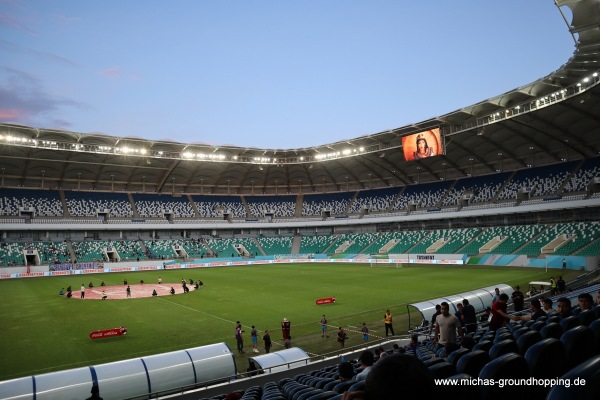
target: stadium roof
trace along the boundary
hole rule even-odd
[[[572,8],[573,21],[567,21],[568,31],[576,41],[574,55],[554,72],[529,84],[452,112],[416,124],[343,141],[298,149],[263,149],[151,140],[135,137],[118,137],[101,134],[89,134],[29,127],[15,124],[0,124],[0,170],[3,186],[168,193],[239,194],[275,194],[347,191],[405,185],[462,178],[592,157],[600,153],[600,78],[597,73],[600,59],[600,0],[557,0],[556,5]],[[439,127],[446,147],[445,155],[414,161],[404,161],[401,137]]]

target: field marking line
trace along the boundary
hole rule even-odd
[[[234,324],[235,324],[235,321],[230,320],[214,315],[205,312],[201,310],[195,309],[191,307],[187,306],[165,299],[164,297],[158,296],[157,298],[163,301],[169,302],[170,303],[195,312],[203,314],[207,316],[227,322]]]

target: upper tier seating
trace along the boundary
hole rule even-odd
[[[201,217],[208,218],[217,218],[222,217],[224,212],[231,212],[232,217],[241,218],[246,218],[247,213],[240,196],[225,196],[193,195],[192,199],[196,205]]]
[[[265,212],[273,212],[275,217],[295,217],[296,197],[292,195],[279,195],[277,196],[245,196],[245,200],[251,215],[255,217],[262,218]]]
[[[129,218],[133,217],[133,211],[127,194],[123,193],[87,192],[65,191],[65,195],[67,206],[69,213],[72,217],[89,217],[98,215],[98,210],[109,210],[109,216],[119,218]]]
[[[13,216],[20,216],[19,208],[27,209],[34,208],[34,217],[62,217],[64,214],[59,192],[54,190],[17,189],[12,189],[2,188],[0,191],[0,215]]]
[[[441,199],[447,192],[452,183],[449,181],[443,181],[441,182],[437,182],[413,185],[407,187],[397,198],[392,208],[394,210],[404,210],[408,208],[409,203],[415,203],[418,209],[437,208]]]
[[[399,192],[399,188],[384,188],[382,189],[377,189],[360,191],[352,203],[348,212],[350,214],[360,213],[363,207],[364,206],[368,207],[369,211],[374,213],[386,211],[390,208],[395,198]]]
[[[175,197],[169,195],[147,194],[136,194],[133,195],[134,202],[140,217],[145,218],[163,218],[165,212],[172,212],[174,218],[189,218],[196,217],[192,206],[188,200],[187,196]]]
[[[302,210],[302,216],[321,216],[321,212],[324,210],[330,210],[332,215],[342,215],[346,214],[346,210],[349,206],[352,195],[350,192],[344,192],[340,193],[316,194],[308,194],[304,195]]]

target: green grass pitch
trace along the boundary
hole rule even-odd
[[[225,342],[235,353],[234,324],[238,320],[244,324],[246,355],[235,355],[238,368],[242,373],[247,366],[246,357],[253,354],[250,350],[250,326],[255,324],[259,332],[270,329],[275,342],[272,351],[280,350],[281,320],[285,317],[291,321],[292,344],[312,354],[323,354],[337,351],[335,335],[338,326],[359,326],[366,321],[374,338],[384,333],[382,317],[387,307],[393,311],[395,334],[405,334],[408,328],[407,304],[501,283],[526,285],[530,281],[547,279],[553,272],[529,268],[507,268],[432,266],[383,267],[364,264],[295,264],[168,270],[159,271],[2,280],[0,284],[0,313],[2,345],[0,352],[0,380],[100,364],[216,343]],[[206,285],[199,290],[173,296],[105,301],[70,299],[57,295],[60,288],[72,285],[76,297],[81,283],[93,280],[97,286],[102,279],[109,285],[121,285],[126,277],[131,282],[157,283],[157,276],[179,288],[181,279],[201,279]],[[129,332],[125,336],[91,341],[88,335],[91,331],[126,326]],[[323,313],[329,318],[330,339],[322,338],[319,322]],[[336,304],[315,305],[316,298],[336,296]],[[360,335],[351,329],[347,347],[360,344]]]

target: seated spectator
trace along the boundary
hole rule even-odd
[[[472,336],[468,335],[466,335],[462,337],[460,344],[461,344],[460,348],[465,348],[471,350],[475,344],[475,341]]]
[[[410,341],[407,345],[404,346],[404,350],[409,351],[407,350],[411,350],[416,351],[417,349],[420,345],[420,343],[418,339],[418,335],[412,335]]]
[[[533,299],[530,303],[530,309],[531,313],[527,315],[517,316],[516,315],[515,320],[523,320],[525,321],[534,320],[534,321],[544,316],[547,316],[547,313],[543,310],[542,310],[540,302],[538,299]]]
[[[354,377],[354,371],[353,367],[351,363],[347,361],[343,361],[345,362],[340,363],[338,367],[338,373],[340,382],[341,381],[345,381],[352,380]]]
[[[558,314],[562,320],[563,319],[566,318],[572,315],[572,309],[571,302],[568,298],[564,297],[560,297],[557,301],[557,306]]]
[[[422,361],[415,356],[404,354],[393,354],[376,363],[365,381],[365,390],[358,392],[352,392],[345,398],[356,400],[387,399],[404,399],[407,395],[407,388],[414,388],[418,390],[419,398],[431,399],[436,398],[440,395],[441,390],[437,389],[432,375]]]
[[[548,317],[549,317],[553,315],[557,315],[558,313],[553,307],[553,300],[550,298],[545,298],[543,302],[543,307],[544,313],[545,311]]]
[[[488,322],[490,322],[489,321],[491,314],[491,307],[487,306],[485,310],[485,313],[481,315],[479,321],[483,323]]]
[[[359,357],[360,362],[362,371],[356,375],[355,380],[362,381],[360,380],[365,380],[369,373],[372,367],[375,362],[375,355],[369,350],[364,350]],[[381,354],[385,352],[379,353]]]
[[[587,310],[592,310],[594,306],[593,298],[591,294],[587,293],[580,293],[578,297],[579,307],[580,311]]]

